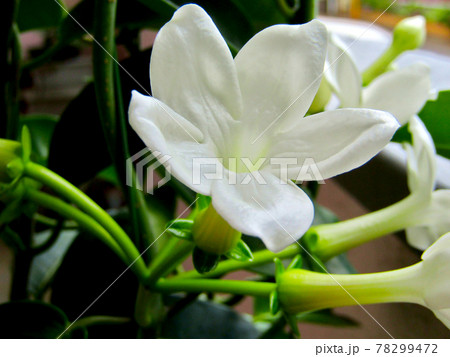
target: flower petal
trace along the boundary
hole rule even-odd
[[[297,181],[325,179],[351,170],[362,165],[373,157],[387,144],[398,127],[398,122],[388,113],[380,111],[361,109],[339,109],[333,111],[329,111],[314,115],[298,120],[295,125],[287,131],[281,133],[274,137],[273,146],[270,151],[272,172],[281,178],[285,175],[280,164],[274,165],[274,158],[286,159],[295,158],[296,162],[290,162],[287,171],[287,178]],[[311,173],[316,177],[311,178]],[[315,174],[320,173],[320,178]]]
[[[405,144],[408,156],[407,165],[407,174],[409,190],[416,195],[421,195],[428,199],[433,191],[435,186],[436,164],[436,151],[432,137],[419,117],[413,116],[409,122],[409,131],[411,132],[413,140],[413,145]]]
[[[312,223],[314,212],[312,202],[305,193],[291,182],[281,182],[280,179],[265,171],[258,171],[255,175],[260,174],[262,179],[257,180],[251,173],[243,173],[235,174],[229,171],[223,180],[213,183],[212,190],[212,203],[217,212],[234,228],[246,234],[261,238],[268,249],[274,252],[280,251],[300,238],[309,228]],[[252,176],[248,183],[243,182],[246,178]],[[230,184],[230,179],[237,184]]]
[[[327,35],[325,26],[316,19],[304,25],[275,25],[263,30],[257,34],[240,50],[235,59],[244,105],[242,120],[250,127],[248,132],[254,134],[253,141],[270,127],[270,131],[274,130],[273,125],[280,126],[286,126],[290,121],[303,117],[309,108],[320,84],[326,50]]]
[[[327,62],[324,74],[333,91],[339,98],[341,107],[346,108],[355,108],[360,107],[362,80],[361,76],[355,63],[350,55],[346,50],[345,46],[336,35],[331,35],[328,44]]]
[[[211,184],[208,180],[204,179],[196,184],[193,178],[193,172],[194,158],[211,158],[215,156],[212,145],[208,142],[203,144],[204,137],[200,130],[187,120],[176,113],[165,104],[152,97],[142,95],[136,91],[133,91],[129,109],[129,116],[130,124],[147,146],[153,153],[158,152],[171,157],[164,164],[174,176],[186,185],[195,191],[206,195],[210,195],[210,188]],[[202,169],[209,169],[205,165]],[[206,176],[201,175],[202,179]]]
[[[165,103],[171,108],[199,128],[208,140],[215,140],[220,151],[225,143],[221,139],[226,136],[228,128],[227,122],[240,117],[242,103],[234,61],[225,41],[209,16],[203,9],[196,5],[191,4],[180,7],[175,13],[173,17],[158,33],[153,46],[150,68],[151,87],[154,97]]]
[[[437,239],[442,235],[450,231],[450,190],[446,189],[441,189],[433,192],[431,196],[431,200],[429,204],[424,203],[421,209],[417,210],[410,218],[411,224],[416,226],[409,227],[406,231],[408,243],[417,249],[423,250],[427,248],[436,241],[441,241],[442,238]],[[428,249],[426,252],[427,255],[431,254],[432,250]],[[450,243],[450,237],[447,239]],[[426,256],[424,252],[423,259]]]
[[[375,79],[370,85],[363,90],[361,107],[383,110],[387,111],[394,115],[401,124],[405,124],[409,120],[412,115],[417,114],[424,105],[430,98],[431,92],[430,69],[425,64],[417,63],[407,67],[391,71],[384,74]]]

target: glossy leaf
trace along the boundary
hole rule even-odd
[[[175,219],[177,220],[170,221],[167,225],[167,231],[177,238],[192,241],[192,231],[193,221],[189,219]]]
[[[222,339],[235,338],[243,339],[250,338],[257,338],[258,332],[251,322],[245,319],[234,310],[226,306],[207,301],[202,301],[196,300],[182,308],[174,315],[165,321],[162,330],[162,338],[181,338],[185,339],[202,338],[218,338]]]
[[[0,338],[57,338],[67,327],[69,323],[67,317],[62,310],[53,305],[43,303],[35,301],[19,301],[15,302],[11,302],[0,305]]]
[[[78,234],[78,231],[74,230],[67,230],[62,231],[55,243],[47,250],[40,254],[34,257],[30,270],[27,291],[33,296],[40,297],[44,291],[49,285],[61,264],[69,248]],[[49,237],[52,233],[50,229],[36,234],[33,238],[35,244],[38,245],[43,244]]]
[[[290,263],[287,268],[287,270],[294,269],[301,269],[303,266],[303,260],[301,255],[299,254],[295,256]]]
[[[271,292],[269,300],[270,307],[270,311],[272,314],[273,315],[277,314],[280,309],[279,303],[278,294],[277,290],[275,290]]]
[[[37,29],[44,29],[58,26],[66,13],[63,8],[65,8],[63,1],[59,0],[20,0],[17,15],[17,23],[21,32]]]
[[[231,251],[227,253],[227,257],[239,261],[249,261],[253,260],[253,256],[252,252],[248,246],[244,241],[240,240],[237,244]]]

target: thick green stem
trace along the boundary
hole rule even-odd
[[[422,262],[409,267],[381,273],[361,274],[337,274],[333,275],[298,269],[289,270],[281,275],[278,284],[278,296],[285,312],[297,314],[301,312],[345,306],[394,302],[407,302],[423,304],[422,294],[423,286],[421,286]]]
[[[301,253],[302,249],[300,245],[296,244],[293,244],[277,254],[267,250],[264,250],[253,253],[253,260],[242,262],[234,260],[227,260],[219,263],[216,269],[207,273],[201,274],[193,270],[175,276],[170,279],[180,279],[215,278],[234,271],[246,269],[260,265],[266,264],[272,262],[274,258],[284,259],[289,258]]]
[[[61,177],[52,171],[42,166],[29,161],[25,166],[24,174],[46,185],[51,188],[56,192],[78,206],[82,210],[93,218],[112,236],[122,249],[129,261],[134,262],[133,269],[137,272],[140,279],[144,279],[147,275],[147,269],[143,260],[138,251],[128,236],[113,218],[92,200],[77,188]]]
[[[178,292],[199,293],[203,292],[239,294],[264,297],[268,297],[272,291],[277,287],[275,283],[260,282],[244,281],[224,280],[196,279],[169,279],[167,280],[159,280],[153,287],[153,289],[165,293]]]
[[[396,57],[402,53],[402,51],[397,50],[395,47],[391,46],[368,68],[362,73],[362,78],[363,86],[366,86],[372,82],[376,78],[385,72],[388,68],[391,63]]]
[[[146,284],[151,285],[159,279],[160,277],[164,277],[172,271],[187,258],[187,257],[192,251],[194,247],[194,244],[190,242],[184,240],[180,240],[172,237],[173,238],[168,238],[169,240],[160,252],[157,254],[149,267],[149,275]]]
[[[127,264],[131,263],[125,255],[120,247],[107,231],[98,223],[94,219],[72,206],[57,198],[43,192],[35,190],[28,190],[25,197],[26,198],[40,206],[50,209],[58,213],[65,218],[74,220],[78,223],[80,228],[82,228],[100,239],[104,243]]]
[[[409,225],[412,215],[418,208],[419,201],[415,196],[411,195],[404,199],[386,208],[352,219],[336,223],[314,226],[309,230],[304,238],[305,243],[311,252],[312,252],[324,261],[374,239],[403,229]]]
[[[116,154],[117,132],[116,110],[114,88],[114,77],[113,72],[114,68],[113,55],[115,52],[115,25],[117,2],[114,0],[96,0],[94,10],[94,35],[97,42],[93,47],[93,67],[95,90],[98,109],[104,133],[110,154],[114,162],[116,162]]]

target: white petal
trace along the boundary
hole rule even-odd
[[[409,125],[409,131],[411,132],[413,140],[413,144],[412,148],[408,143],[406,148],[408,156],[407,164],[408,174],[408,186],[411,192],[417,195],[421,195],[428,198],[434,189],[435,185],[436,163],[436,152],[433,140],[431,136],[422,121],[417,116],[413,116],[410,120]]]
[[[222,181],[216,181],[212,187],[212,203],[217,212],[234,228],[246,234],[261,238],[268,249],[274,252],[280,251],[300,238],[309,228],[312,223],[314,212],[312,203],[308,196],[291,182],[285,183],[268,172],[260,171],[262,179],[261,184],[253,175],[247,184],[242,183],[249,173],[240,173],[235,176],[236,184],[229,184],[230,175],[233,179],[233,173],[229,172]]]
[[[150,68],[151,87],[154,97],[165,103],[175,111],[196,125],[208,139],[216,140],[216,145],[222,150],[224,144],[223,139],[228,133],[228,121],[239,118],[242,109],[241,98],[234,61],[225,41],[207,13],[200,6],[189,4],[178,9],[171,20],[159,31],[153,46]]]
[[[207,180],[203,180],[197,184],[193,180],[193,166],[194,158],[203,158],[214,157],[213,147],[209,142],[203,143],[204,138],[200,130],[187,120],[176,113],[165,104],[152,97],[142,95],[135,91],[133,91],[129,109],[129,116],[130,124],[147,146],[153,152],[159,152],[172,158],[163,163],[177,179],[195,191],[206,195],[210,195],[210,189],[211,183]],[[208,169],[208,167],[203,167],[203,169]]]
[[[420,209],[410,216],[411,227],[407,229],[407,239],[409,244],[414,247],[422,250],[427,248],[432,243],[437,241],[442,245],[441,237],[438,241],[438,237],[450,231],[450,190],[445,190],[443,189],[434,191],[431,196],[431,200],[428,204],[424,203]],[[437,249],[434,244],[424,253],[423,258],[432,251]],[[434,248],[430,250],[433,246]]]
[[[327,35],[325,26],[316,19],[304,25],[275,25],[263,30],[257,34],[240,50],[235,59],[243,98],[244,107],[242,119],[250,128],[249,132],[253,134],[252,141],[267,130],[273,131],[275,127],[286,126],[290,121],[303,117],[309,108],[320,84],[326,52]]]
[[[353,108],[360,107],[360,102],[362,83],[361,76],[355,63],[344,45],[336,35],[330,35],[330,39],[328,43],[327,63],[324,74],[328,82],[331,86],[334,92],[339,98],[341,107],[346,108]]]
[[[317,168],[321,178],[325,179],[348,171],[360,166],[369,160],[375,155],[387,144],[398,127],[398,122],[388,113],[380,111],[361,109],[338,109],[340,110],[329,111],[307,117],[297,121],[294,127],[274,137],[273,146],[268,154],[272,158],[296,158],[296,164],[291,163],[288,167],[288,178],[296,181],[311,180],[311,175]],[[280,165],[271,165],[272,171],[278,176],[283,177],[283,172],[280,172]],[[309,168],[304,167],[308,163]]]
[[[417,63],[407,67],[391,71],[381,75],[377,78],[367,87],[363,90],[361,107],[383,110],[390,112],[396,117],[401,124],[405,124],[409,120],[411,116],[418,113],[430,97],[431,88],[430,73],[429,67],[421,63]]]

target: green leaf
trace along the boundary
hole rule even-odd
[[[254,325],[231,308],[230,307],[208,301],[195,300],[189,304],[180,307],[176,304],[169,312],[169,317],[163,324],[161,337],[166,338],[181,338],[185,339],[202,338],[220,339],[237,338],[241,339],[248,338],[255,338],[259,335]],[[177,312],[172,315],[172,311]],[[179,303],[182,304],[182,299]]]
[[[31,139],[31,149],[33,153],[33,161],[46,165],[49,153],[49,149],[54,129],[58,121],[58,117],[50,114],[31,114],[29,115],[20,116],[20,124],[23,128],[25,126],[29,128]]]
[[[60,236],[50,248],[44,252],[35,256],[32,262],[27,288],[29,293],[33,296],[40,297],[53,279],[64,258],[65,255],[78,234],[78,231],[74,230],[66,230],[61,232]],[[49,238],[52,233],[51,229],[36,234],[33,238],[35,244],[38,245],[42,244]]]
[[[43,303],[35,301],[20,301],[16,302],[11,302],[0,305],[0,338],[56,338],[63,333],[69,323],[67,318],[63,311],[53,305]]]
[[[22,160],[25,162],[29,161],[30,159],[31,154],[32,150],[32,146],[31,135],[29,130],[27,126],[23,126],[21,132],[22,156]]]
[[[37,29],[44,29],[58,26],[65,15],[66,15],[64,3],[60,0],[20,0],[17,15],[17,23],[21,32]]]
[[[445,157],[450,158],[450,90],[440,92],[436,101],[428,101],[419,114],[419,116],[423,121],[430,133],[435,143],[437,153]]]
[[[332,312],[332,310],[319,310],[321,311],[308,312],[297,315],[297,321],[317,324],[334,326],[339,327],[353,327],[358,326],[358,323],[354,320],[350,318],[343,316],[337,315]]]
[[[206,273],[211,271],[215,269],[219,261],[220,257],[220,256],[213,254],[208,253],[203,251],[197,247],[195,247],[193,253],[193,258],[192,256],[194,266],[197,271],[202,274],[202,273]]]
[[[189,240],[187,241],[192,241],[192,227],[194,222],[192,220],[188,219],[177,219],[171,221],[167,223],[166,228],[167,226],[167,231],[171,233],[174,236],[180,239]]]
[[[241,240],[237,243],[237,244],[231,251],[227,253],[227,257],[239,261],[251,261],[253,260],[253,256],[252,252],[246,243]]]

